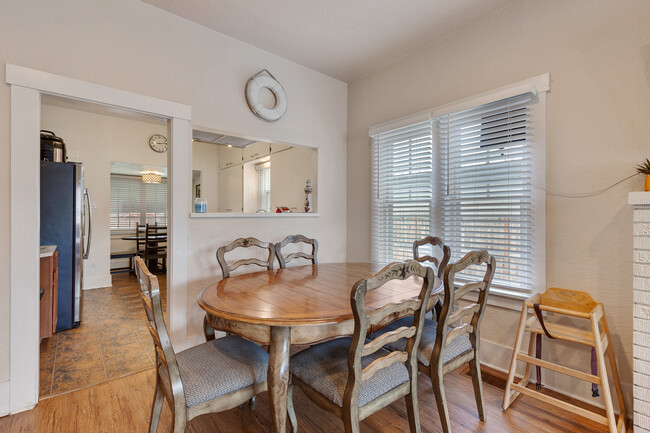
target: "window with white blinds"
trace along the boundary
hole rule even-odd
[[[414,240],[429,235],[431,230],[431,214],[433,203],[432,121],[427,121],[372,135],[373,166],[372,262],[385,263],[412,259],[412,245]]]
[[[441,210],[441,236],[452,251],[452,260],[457,260],[471,250],[486,249],[498,260],[492,287],[502,287],[517,291],[532,292],[534,280],[534,241],[535,227],[532,156],[533,152],[533,118],[530,105],[535,103],[535,96],[529,93],[443,116],[439,119]]]
[[[161,183],[155,184],[142,182],[142,177],[123,175],[111,174],[110,195],[110,230],[123,230],[136,229],[138,224],[150,224],[167,225],[167,179],[162,179]]]
[[[270,166],[270,161],[265,163],[256,165],[255,169],[256,169],[258,180],[257,201],[258,207],[258,211],[270,212],[270,204],[271,186],[270,177],[271,173]]]

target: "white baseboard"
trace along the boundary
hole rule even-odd
[[[85,290],[107,287],[112,287],[112,279],[110,274],[107,275],[92,277],[84,277],[82,285],[84,291]]]
[[[10,411],[10,383],[11,382],[8,381],[0,383],[0,417],[8,415]]]
[[[512,354],[512,347],[504,346],[500,344],[482,339],[481,342],[481,364],[501,372],[508,373]],[[556,376],[563,378],[560,382],[563,386],[550,386],[546,384],[546,380],[544,380],[544,387],[588,404],[604,409],[604,402],[603,398],[592,398],[577,394],[574,389],[586,389],[590,386],[585,382],[558,373]],[[627,415],[628,419],[632,414],[633,384],[621,382],[621,385],[626,405]],[[522,377],[524,372],[524,362],[518,362],[517,376]],[[555,373],[542,369],[543,377],[548,378],[555,374]],[[612,394],[612,399],[616,402],[615,389],[610,379],[610,387]],[[534,371],[532,372],[534,381]],[[587,360],[587,364],[591,361]],[[600,391],[602,396],[602,388]]]

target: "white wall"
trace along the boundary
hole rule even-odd
[[[209,128],[285,142],[310,144],[319,148],[319,172],[327,174],[320,186],[320,217],[299,219],[276,218],[256,219],[254,226],[249,219],[190,219],[188,246],[190,253],[188,307],[192,323],[190,336],[199,335],[202,313],[196,302],[196,295],[207,283],[220,279],[214,252],[218,246],[241,236],[255,235],[270,241],[281,240],[286,234],[299,232],[322,239],[320,260],[324,262],[345,260],[346,221],[345,217],[347,109],[347,85],[343,83],[170,14],[137,0],[60,0],[54,4],[40,0],[27,0],[18,2],[0,2],[0,79],[4,83],[4,63],[10,63],[190,105],[194,123]],[[10,208],[10,169],[9,155],[10,121],[10,91],[7,85],[0,87],[0,144],[0,213],[0,356],[0,384],[9,378],[9,307],[10,279],[9,266]],[[243,88],[248,78],[264,68],[271,70],[286,90],[290,106],[283,119],[271,124],[256,118],[249,110],[243,96]]]
[[[65,141],[69,160],[84,163],[85,186],[89,189],[93,207],[92,242],[89,257],[84,263],[83,288],[88,289],[111,286],[110,263],[111,242],[110,223],[110,162],[114,161],[162,167],[167,166],[167,154],[155,152],[150,149],[148,142],[152,134],[167,134],[166,122],[161,120],[148,122],[128,119],[114,116],[43,104],[41,112],[41,128],[54,132]],[[134,248],[134,241],[119,241],[118,235],[118,241],[127,245],[120,245],[122,251]]]
[[[348,118],[348,188],[347,249],[349,261],[370,259],[371,168],[368,128],[372,125],[493,89],[547,72],[551,73],[551,91],[548,95],[547,116],[547,187],[554,191],[579,192],[598,190],[634,173],[634,165],[648,157],[650,130],[650,2],[645,0],[613,1],[582,0],[564,1],[533,0],[517,2],[465,28],[441,38],[390,66],[352,84],[349,89]],[[642,190],[642,180],[639,175],[598,196],[578,200],[547,195],[547,285],[584,290],[605,305],[622,380],[627,384],[626,398],[631,404],[632,326],[632,211],[627,205],[627,191]],[[507,368],[519,313],[490,306],[484,318],[482,332],[484,359],[501,368]],[[589,351],[564,348],[554,349],[548,344],[548,355],[556,359],[561,357],[575,367],[585,369],[589,362]],[[588,385],[557,380],[548,373],[545,380],[552,386],[572,392],[591,401]]]

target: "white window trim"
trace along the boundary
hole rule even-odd
[[[435,119],[441,116],[529,92],[538,96],[538,102],[535,106],[535,139],[534,154],[535,162],[533,172],[533,185],[535,209],[535,230],[534,234],[535,250],[533,291],[529,294],[513,291],[503,287],[493,286],[488,299],[488,304],[504,308],[517,310],[521,309],[522,301],[535,294],[544,292],[546,288],[546,195],[542,187],[546,186],[546,92],[550,91],[550,74],[546,73],[490,91],[482,93],[385,122],[371,126],[369,130],[369,137],[374,135],[411,124],[429,119]],[[473,294],[467,294],[466,299],[472,299]],[[439,231],[434,221],[433,229]]]

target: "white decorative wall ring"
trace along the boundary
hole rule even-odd
[[[272,122],[279,120],[285,113],[287,108],[287,97],[283,87],[266,69],[264,69],[249,79],[246,84],[245,91],[246,100],[251,111],[257,116],[265,121]],[[260,100],[260,89],[265,88],[272,92],[275,98],[275,105],[270,108],[265,107]]]

